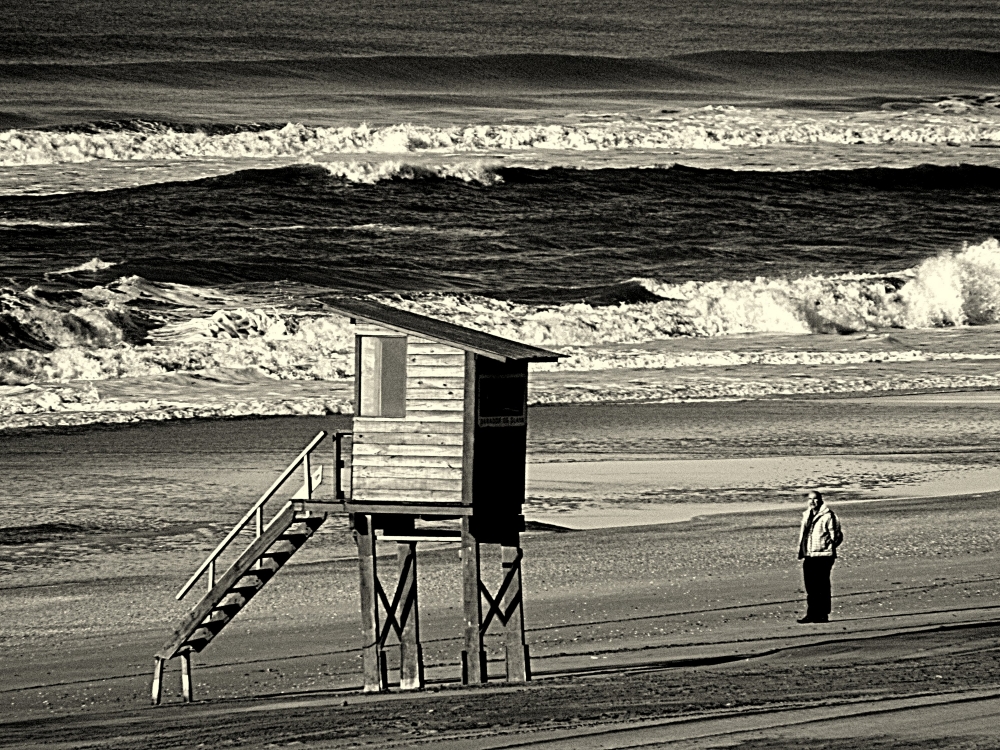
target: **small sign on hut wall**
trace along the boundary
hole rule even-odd
[[[480,373],[478,379],[478,405],[477,423],[478,427],[517,427],[526,426],[527,402],[527,373],[512,373],[494,374]]]

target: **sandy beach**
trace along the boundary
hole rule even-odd
[[[429,544],[420,556],[421,626],[429,689],[419,694],[361,695],[356,559],[345,519],[336,513],[270,585],[195,662],[196,706],[180,706],[178,666],[168,665],[164,707],[147,706],[153,655],[189,606],[172,596],[224,531],[316,431],[346,428],[349,417],[193,421],[24,432],[2,436],[7,492],[0,557],[2,671],[0,747],[74,747],[365,746],[507,747],[525,741],[584,742],[581,735],[626,737],[642,729],[659,742],[693,746],[670,717],[718,721],[795,709],[854,711],[858,705],[885,705],[890,716],[934,695],[951,706],[957,696],[987,698],[997,690],[1000,588],[995,561],[1000,535],[996,526],[992,444],[950,445],[946,432],[894,435],[905,451],[857,449],[818,455],[766,446],[759,456],[737,456],[744,438],[782,412],[786,423],[839,411],[841,419],[816,423],[818,435],[849,431],[866,412],[873,424],[893,415],[931,426],[943,405],[930,397],[876,399],[533,409],[524,565],[527,629],[535,679],[526,687],[459,688],[460,572],[456,547]],[[843,522],[847,538],[834,573],[835,608],[829,625],[796,625],[803,606],[799,567],[794,556],[802,486],[822,485]],[[708,457],[679,458],[676,446],[694,424],[721,436]],[[973,393],[949,395],[946,405],[991,422],[992,398]],[[787,746],[767,721],[746,747]],[[494,679],[503,671],[498,640],[488,637]],[[809,747],[859,747],[847,734]],[[918,743],[935,741],[931,730],[907,736]],[[652,451],[643,435],[665,435]],[[484,547],[485,569],[498,560]]]

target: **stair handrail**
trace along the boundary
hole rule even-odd
[[[299,466],[306,462],[306,486],[311,492],[311,483],[312,479],[309,473],[308,460],[310,454],[315,448],[327,435],[327,431],[320,431],[302,451],[288,466],[277,479],[202,563],[191,577],[176,595],[176,600],[182,599],[190,590],[202,575],[211,567],[214,572],[214,564],[216,560],[231,542],[247,525]],[[258,537],[260,533],[262,522],[258,518]],[[214,582],[210,581],[210,589]]]

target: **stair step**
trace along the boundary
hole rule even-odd
[[[195,652],[200,652],[212,639],[217,634],[205,628],[197,628],[186,640],[184,644],[190,646]]]
[[[268,556],[263,556],[260,560],[257,567],[251,568],[246,575],[254,574],[263,577],[269,578],[278,572],[282,565],[276,560]]]
[[[252,592],[254,593],[262,588],[265,583],[259,577],[252,575],[244,575],[241,579],[234,584],[230,589],[230,593],[237,593],[242,595],[248,599],[247,593]]]
[[[281,566],[279,561],[270,557],[265,553],[254,566],[247,570],[243,575],[246,576],[254,576],[265,579],[269,579],[280,570]]]
[[[224,628],[228,621],[224,622],[214,623],[210,626],[204,626],[197,629],[187,640],[191,641],[203,640],[207,643]]]
[[[291,555],[302,545],[297,545],[287,540],[279,539],[275,544],[270,547],[262,558],[262,559],[284,555]]]
[[[234,600],[228,602],[225,598],[213,607],[212,612],[223,612],[230,618],[237,613],[245,604],[245,599],[241,595],[231,594],[228,596]]]
[[[202,625],[207,626],[219,622],[228,622],[238,610],[234,610],[231,614],[229,611],[222,609],[215,609],[202,621]]]
[[[238,610],[244,607],[249,598],[240,594],[241,593],[230,592],[212,609],[220,609],[234,607]]]

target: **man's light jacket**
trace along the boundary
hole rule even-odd
[[[799,541],[799,558],[810,557],[836,557],[836,550],[842,539],[840,524],[834,513],[826,505],[822,505],[815,511],[810,509],[804,512],[802,522]]]

